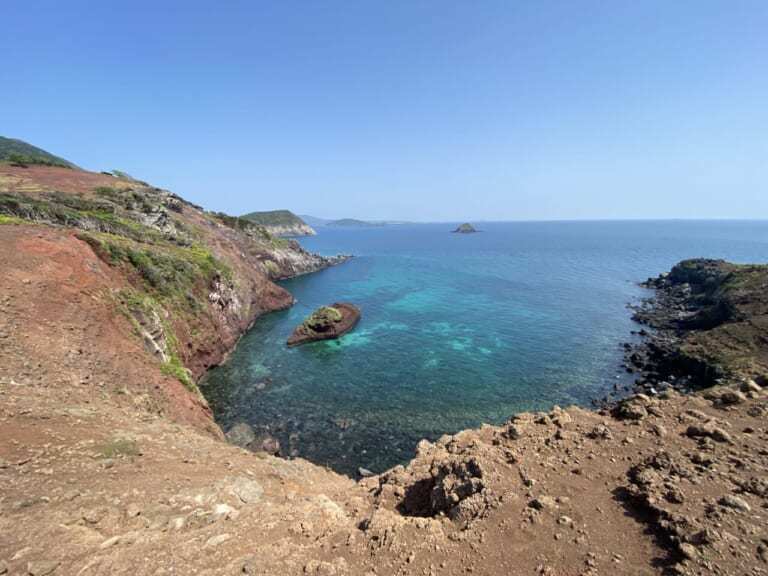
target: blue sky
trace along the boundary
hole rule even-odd
[[[210,208],[237,214],[253,210],[283,208],[319,216],[427,220],[603,218],[768,218],[768,1],[708,1],[401,1],[149,2],[5,1],[2,8],[3,62],[0,71],[0,134],[32,142],[92,170],[119,168]]]

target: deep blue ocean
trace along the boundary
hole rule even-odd
[[[224,429],[241,420],[280,439],[282,453],[300,456],[350,474],[361,466],[378,472],[409,459],[419,438],[431,438],[484,423],[499,423],[520,411],[577,403],[587,405],[630,377],[621,370],[621,344],[632,339],[633,324],[627,305],[649,294],[636,283],[667,270],[680,259],[704,256],[743,262],[768,261],[768,222],[617,221],[613,222],[561,222],[481,223],[477,235],[450,234],[456,224],[397,225],[373,228],[320,228],[316,237],[300,239],[305,248],[327,255],[343,252],[357,255],[349,263],[282,283],[299,300],[292,309],[263,316],[243,339],[226,364],[211,371],[202,387]],[[355,330],[336,341],[321,342],[290,349],[284,343],[294,328],[316,307],[336,301],[349,301],[361,307],[363,317]]]

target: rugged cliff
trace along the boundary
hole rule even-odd
[[[244,219],[204,211],[170,192],[124,176],[91,173],[78,169],[37,165],[24,166],[0,165],[0,215],[7,223],[33,223],[52,227],[80,242],[84,251],[91,252],[123,278],[125,284],[108,295],[127,317],[164,370],[191,388],[207,368],[220,362],[253,320],[263,313],[292,305],[292,296],[271,281],[310,272],[344,261],[344,257],[326,258],[307,252],[297,242],[274,237],[264,228]]]

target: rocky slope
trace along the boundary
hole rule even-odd
[[[291,304],[291,297],[269,280],[287,272],[274,250],[291,250],[236,219],[206,213],[169,193],[110,176],[49,167],[0,168],[0,247],[0,499],[0,574],[219,574],[416,575],[445,574],[768,574],[768,426],[763,356],[767,342],[761,307],[767,273],[764,268],[713,265],[717,272],[700,281],[687,276],[688,264],[669,278],[671,291],[688,282],[668,350],[701,362],[720,367],[716,386],[684,396],[671,386],[654,396],[638,395],[599,411],[570,408],[517,416],[501,426],[487,426],[419,444],[414,461],[358,483],[303,460],[285,460],[225,444],[196,392],[187,385],[209,364],[219,361],[250,321],[263,311]],[[665,307],[665,279],[648,314]],[[693,371],[684,378],[706,386],[708,371]],[[302,254],[293,262],[309,269],[322,263]],[[647,373],[663,371],[648,358]],[[92,202],[111,197],[112,208]],[[116,192],[94,192],[103,185]]]
[[[640,385],[648,392],[674,387],[681,390],[710,386],[725,380],[739,377],[759,379],[768,373],[768,350],[765,339],[768,332],[768,267],[760,265],[736,265],[720,260],[695,259],[683,261],[672,268],[671,272],[650,279],[643,284],[655,290],[655,296],[637,308],[634,315],[635,320],[654,329],[638,347],[627,347],[627,367],[641,374]]]
[[[297,242],[276,238],[264,229],[245,220],[215,213],[208,213],[172,193],[133,179],[58,167],[0,165],[0,217],[10,224],[34,223],[54,227],[105,263],[124,279],[123,285],[109,292],[113,305],[128,317],[147,348],[159,361],[164,370],[191,387],[207,368],[221,361],[247,327],[262,313],[292,305],[292,296],[271,281],[314,271],[341,262],[344,258],[326,258],[304,251]]]

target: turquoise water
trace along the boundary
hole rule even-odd
[[[634,328],[626,305],[647,294],[636,283],[669,268],[680,259],[699,256],[720,257],[742,262],[764,262],[768,257],[768,222],[555,222],[551,223],[489,223],[480,225],[481,233],[472,235],[449,234],[454,224],[411,225],[361,229],[320,228],[318,236],[300,240],[306,248],[325,254],[352,253],[358,257],[343,265],[283,283],[299,302],[291,310],[265,315],[243,339],[227,363],[211,372],[202,387],[224,429],[241,420],[280,439],[283,453],[302,457],[353,474],[359,465],[378,472],[411,457],[419,438],[434,438],[485,422],[498,424],[519,411],[576,403],[585,405],[628,377],[620,370],[621,347]],[[337,341],[321,342],[290,349],[284,343],[292,331],[315,307],[337,301],[349,301],[361,307],[363,316],[355,330]]]

